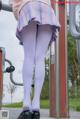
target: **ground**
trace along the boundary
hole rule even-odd
[[[16,109],[18,108],[8,108],[9,112],[9,116],[10,114],[9,119],[17,119],[18,116],[22,110],[21,108]],[[41,118],[39,119],[52,119],[54,118],[50,118],[49,115],[49,110],[47,109],[42,109],[40,110],[41,116]],[[71,119],[80,119],[80,112],[72,111],[69,112],[70,118]],[[5,108],[6,110],[8,109],[6,108]],[[65,118],[60,118],[63,119]]]

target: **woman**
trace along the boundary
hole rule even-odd
[[[22,73],[24,88],[24,95],[23,106],[23,110],[19,116],[18,119],[40,119],[40,96],[42,88],[44,82],[45,72],[45,58],[48,47],[53,40],[55,40],[56,36],[56,32],[58,28],[59,29],[60,26],[58,21],[54,13],[54,11],[51,7],[51,3],[50,0],[10,0],[10,5],[12,6],[15,17],[18,22],[16,33],[16,35],[20,42],[23,46],[24,52],[24,60]],[[33,78],[33,72],[35,72],[34,81],[34,96],[32,102],[30,96],[32,80]]]

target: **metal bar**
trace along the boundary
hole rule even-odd
[[[12,7],[8,5],[4,4],[0,1],[0,10],[4,10],[7,11],[12,12]]]
[[[5,4],[2,4],[2,10],[3,10],[7,11],[12,12],[12,7]]]
[[[56,60],[55,62],[56,58],[55,60],[56,52],[55,44],[56,46],[56,41],[55,41],[51,44],[50,55],[50,64],[51,62],[50,67],[50,117],[56,117],[57,113],[56,108],[56,71],[55,73],[56,68],[55,64]],[[51,0],[51,3],[52,7],[55,11],[55,14],[57,10],[58,13],[58,9],[56,10],[56,4],[54,4],[54,0]],[[55,15],[57,15],[58,18],[58,14]]]
[[[4,4],[2,4],[1,0],[0,2],[0,10],[4,10],[7,11],[12,12],[12,7],[8,5]],[[10,78],[11,82],[15,85],[23,86],[23,84],[22,83],[18,83],[13,80],[13,73],[10,73]],[[10,65],[11,67],[12,65],[12,64],[9,60],[5,59],[5,61],[9,63]]]
[[[59,19],[61,26],[60,34],[59,35],[59,79],[60,83],[59,81],[60,85],[59,83],[60,88],[59,86],[59,92],[60,100],[59,104],[60,108],[59,106],[60,112],[60,118],[64,118],[62,117],[67,118],[68,118],[69,114],[68,113],[68,98],[67,83],[67,29],[66,31],[67,27],[67,16],[66,12],[67,14],[66,9],[66,5],[65,4],[61,6],[60,4],[59,9]]]
[[[55,107],[54,107],[56,111],[56,115],[53,116],[58,119],[59,117],[59,110],[60,112],[59,107],[59,34],[57,31],[57,38],[55,42],[55,80],[54,84],[55,88],[55,94],[54,92],[55,98],[54,102],[55,100],[54,104],[55,102]],[[57,3],[55,7],[55,12],[58,19],[59,19],[59,7]],[[57,2],[59,1],[57,0],[56,0]]]
[[[54,66],[55,60],[55,49],[54,51],[55,47],[55,42],[53,42],[50,47],[50,117],[54,117],[55,114],[56,116],[55,102],[54,100],[56,100],[55,97],[56,97],[55,94],[55,85],[54,87],[55,83],[55,64]]]
[[[0,47],[0,110],[2,106],[2,102],[3,92],[3,48]]]
[[[77,5],[73,4],[69,4],[69,29],[73,37],[77,39],[80,39],[80,33],[77,31],[75,23],[75,6]],[[75,0],[71,0],[69,1],[73,1]]]
[[[60,101],[59,92],[59,82],[60,84],[59,77],[59,34],[56,36],[58,36],[56,40],[55,47],[55,85],[54,83],[55,87],[55,104],[56,114],[56,118],[59,118],[59,111],[60,113],[59,104],[59,99]]]
[[[50,71],[51,78],[50,79],[51,83],[50,87],[51,85],[50,96],[51,94],[50,99],[51,97],[50,101],[53,101],[49,103],[52,104],[50,108],[50,116],[51,116],[58,119],[61,118],[67,118],[69,117],[68,108],[68,99],[67,84],[67,31],[66,33],[67,26],[66,11],[66,9],[65,4],[55,4],[55,7],[54,5],[56,15],[58,18],[60,22],[61,26],[61,29],[59,34],[57,31],[57,38],[55,44],[55,54],[54,52],[55,60],[53,59],[51,60],[51,68],[50,66],[51,70],[50,68],[51,73]],[[65,0],[56,0],[56,2],[60,2],[61,1],[65,2]],[[54,57],[52,57],[53,55],[52,53],[51,57],[51,58],[54,58]],[[52,61],[56,61],[54,62],[52,62]]]

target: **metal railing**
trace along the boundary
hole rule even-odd
[[[78,66],[79,74],[80,76],[80,33],[76,26],[76,5],[80,5],[78,4],[70,4],[69,7],[69,29],[71,33],[71,34],[74,38],[76,41],[77,54],[78,62]],[[72,1],[80,1],[80,0],[69,0]]]
[[[69,29],[71,33],[72,36],[76,39],[80,39],[80,32],[78,32],[76,27],[76,23],[75,16],[76,18],[75,13],[75,9],[77,4],[69,4]],[[74,2],[74,0],[69,0],[72,2]],[[75,1],[76,1],[77,0],[75,0]]]
[[[7,11],[12,12],[12,7],[8,5],[2,3],[2,1],[0,0],[0,10],[4,10]]]
[[[5,62],[7,62],[10,66],[6,68],[6,70],[2,73],[10,73],[10,81],[15,85],[23,86],[23,84],[22,83],[18,83],[13,80],[13,72],[15,69],[15,68],[12,64],[10,60],[6,59],[5,58]]]
[[[11,66],[7,68],[3,73],[7,73],[5,72],[10,73],[10,78],[11,82],[15,85],[22,86],[24,85],[22,83],[18,83],[13,80],[13,74],[14,68],[12,64],[9,60],[5,59],[5,62],[9,62],[7,63]],[[12,8],[8,5],[2,3],[2,1],[0,1],[0,10],[4,10],[7,11],[12,12]]]

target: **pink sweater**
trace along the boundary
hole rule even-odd
[[[25,4],[29,2],[40,1],[50,6],[51,6],[51,4],[50,0],[9,0],[9,3],[12,7],[14,14],[15,17],[18,21],[19,13],[21,9]]]

